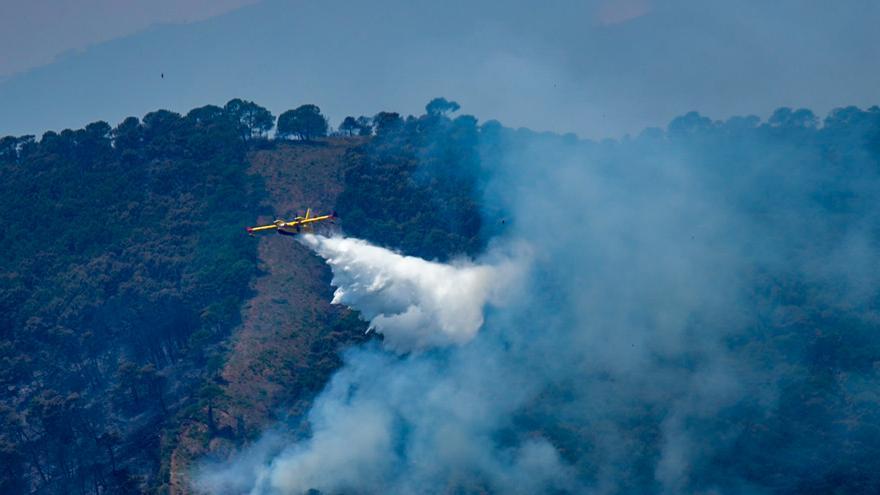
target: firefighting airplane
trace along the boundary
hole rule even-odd
[[[257,232],[276,230],[278,234],[287,235],[295,235],[301,232],[310,230],[317,223],[327,221],[334,221],[337,217],[335,211],[328,215],[316,216],[312,216],[310,207],[306,212],[305,216],[298,216],[290,221],[276,219],[272,224],[254,227],[247,227],[248,234],[252,236]]]

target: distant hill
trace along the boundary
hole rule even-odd
[[[130,115],[142,115],[159,107],[183,113],[193,107],[248,94],[276,113],[305,102],[321,102],[336,126],[346,114],[371,114],[388,109],[417,114],[427,99],[441,93],[452,97],[483,119],[497,119],[510,126],[565,132],[596,139],[634,134],[649,126],[662,126],[680,113],[695,108],[720,118],[750,113],[765,117],[776,107],[802,105],[823,113],[843,104],[871,105],[877,100],[880,72],[867,61],[879,58],[880,34],[871,21],[880,15],[877,1],[852,0],[839,8],[790,0],[745,6],[724,0],[698,2],[633,0],[559,0],[550,7],[503,0],[469,1],[387,0],[332,6],[317,0],[267,0],[202,22],[154,26],[140,33],[70,53],[45,66],[11,77],[0,84],[0,134],[40,134],[46,130],[74,129],[98,119],[115,124]]]

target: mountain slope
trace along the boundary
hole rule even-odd
[[[317,213],[333,210],[338,203],[345,227],[365,238],[415,254],[441,258],[478,251],[480,225],[473,184],[451,172],[431,180],[418,174],[424,157],[441,150],[449,172],[473,163],[476,119],[454,120],[436,115],[404,119],[389,113],[376,137],[330,137],[311,142],[268,140],[245,123],[233,107],[205,106],[182,115],[164,110],[125,120],[115,128],[99,121],[79,130],[0,139],[0,240],[7,246],[0,254],[0,483],[0,492],[71,493],[185,493],[193,460],[201,456],[222,458],[232,449],[255,439],[265,427],[287,417],[294,433],[302,426],[297,420],[340,362],[340,351],[348,344],[364,340],[366,327],[352,312],[330,305],[329,270],[289,237],[273,236],[252,240],[243,227],[312,207]],[[433,137],[446,135],[443,148],[433,150]]]
[[[208,119],[157,111],[114,128],[100,121],[85,129],[45,134],[41,140],[8,137],[0,140],[0,218],[4,248],[0,254],[0,439],[4,468],[0,492],[70,493],[77,486],[121,492],[152,481],[159,464],[159,431],[196,400],[193,392],[219,359],[220,343],[238,323],[240,303],[248,297],[248,282],[256,272],[256,247],[228,225],[244,225],[252,216],[262,194],[258,180],[246,173],[246,144],[239,140],[234,124],[223,116]]]
[[[347,309],[329,304],[332,294],[329,283],[329,270],[320,259],[290,237],[270,235],[257,238],[260,275],[253,282],[253,297],[246,301],[242,310],[242,323],[230,340],[227,360],[219,375],[220,394],[214,407],[218,412],[214,429],[203,423],[191,423],[181,428],[169,459],[170,494],[190,493],[189,477],[192,460],[212,452],[220,456],[247,439],[254,439],[258,433],[285,416],[295,417],[307,411],[310,400],[340,363],[338,352],[345,346],[365,339],[366,326]],[[265,180],[267,192],[266,206],[282,217],[307,206],[318,212],[331,211],[341,188],[346,156],[360,141],[356,137],[311,144],[278,145],[276,149],[249,153],[250,172]],[[267,215],[259,220],[272,220]]]

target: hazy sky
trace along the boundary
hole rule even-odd
[[[64,52],[83,49],[93,44],[134,33],[156,23],[181,23],[197,21],[232,10],[243,5],[254,3],[259,0],[0,0],[0,46],[5,47],[0,53],[0,79],[51,62],[54,57]]]
[[[254,100],[277,113],[304,103],[317,103],[336,124],[347,114],[372,114],[384,109],[417,114],[431,97],[446,95],[482,121],[495,118],[508,125],[574,133],[595,138],[635,133],[647,126],[664,126],[672,118],[694,109],[715,118],[751,113],[765,116],[779,106],[807,106],[821,114],[837,106],[880,104],[880,32],[874,24],[880,17],[880,3],[873,0],[811,1],[558,0],[553,2],[383,0],[347,2],[265,0],[252,4],[244,0],[171,2],[97,1],[74,4],[62,0],[6,3],[0,27],[4,51],[0,71],[10,72],[42,64],[64,50],[75,50],[46,65],[14,74],[0,84],[0,134],[41,133],[47,129],[78,127],[98,119],[117,124],[122,118],[164,108],[182,112],[207,103],[221,104],[234,96]]]

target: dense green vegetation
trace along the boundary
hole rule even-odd
[[[295,136],[299,139],[308,141],[318,137],[326,136],[328,130],[328,124],[327,120],[321,113],[318,106],[310,104],[300,106],[296,109],[287,111],[281,114],[278,119],[277,136],[283,138],[287,138]]]
[[[236,99],[226,109],[210,106],[195,109],[184,117],[168,111],[152,112],[141,120],[129,118],[113,129],[101,121],[76,131],[48,132],[37,142],[31,137],[3,138],[0,154],[0,241],[4,246],[0,255],[0,386],[2,493],[63,493],[128,492],[159,469],[159,428],[185,403],[198,400],[192,393],[201,377],[210,376],[221,357],[215,345],[237,324],[240,307],[256,269],[256,248],[238,229],[252,218],[259,196],[259,184],[245,173],[247,143],[265,128],[258,120],[253,130],[235,112]]]

